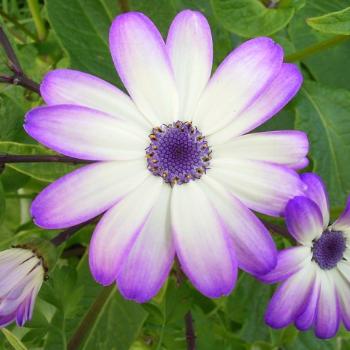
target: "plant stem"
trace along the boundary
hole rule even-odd
[[[19,29],[29,37],[34,40],[36,40],[36,36],[31,32],[14,17],[9,15],[6,13],[1,9],[0,10],[0,15],[6,20],[11,23],[17,28]]]
[[[291,62],[298,61],[302,60],[308,57],[338,44],[350,39],[350,36],[342,35],[338,35],[331,38],[329,39],[316,44],[286,56],[285,58],[287,62]]]
[[[39,3],[38,0],[27,0],[29,8],[33,18],[36,29],[38,36],[39,41],[43,41],[46,37],[47,32],[45,24],[41,16]]]
[[[293,243],[295,242],[292,236],[291,236],[286,228],[281,226],[277,224],[271,223],[267,221],[260,218],[266,228],[272,233],[276,233],[282,236],[287,239]]]
[[[83,160],[78,159],[64,156],[54,155],[0,155],[0,164],[13,163],[53,163],[51,162],[65,163],[80,164],[91,163],[91,161]]]
[[[130,10],[130,8],[128,0],[119,0],[119,5],[121,12],[129,12]]]
[[[90,224],[95,222],[98,218],[94,218],[75,226],[73,226],[59,233],[58,235],[51,239],[51,243],[56,246],[59,246],[70,238],[78,231],[82,228]]]
[[[40,89],[39,84],[38,84],[24,75],[18,74],[19,75],[11,76],[12,77],[4,76],[0,76],[0,83],[5,83],[13,85],[18,85],[23,87],[40,95]]]
[[[0,76],[0,83],[5,83],[15,85],[19,85],[40,95],[40,89],[38,84],[29,78],[25,75],[14,51],[9,40],[1,26],[0,29],[0,43],[3,47],[7,56],[9,61],[8,63],[9,69],[15,74],[12,76]]]
[[[196,348],[196,337],[194,329],[193,320],[192,316],[191,311],[188,311],[185,316],[184,318],[185,320],[186,332],[187,350],[195,350]]]
[[[74,350],[78,349],[91,329],[95,321],[97,316],[103,308],[111,295],[111,294],[115,289],[114,285],[107,287],[103,288],[97,297],[82,321],[78,328],[73,335],[68,344],[67,349],[70,350]]]

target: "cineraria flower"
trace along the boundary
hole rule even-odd
[[[299,196],[291,200],[286,207],[286,221],[290,233],[300,245],[283,250],[278,255],[278,262],[275,269],[260,278],[267,283],[283,282],[276,291],[268,307],[265,317],[266,322],[272,327],[277,328],[285,327],[293,321],[299,330],[306,330],[313,327],[316,335],[321,338],[329,338],[335,335],[342,320],[346,328],[350,330],[350,261],[349,263],[350,253],[348,242],[350,235],[350,197],[343,213],[333,224],[329,225],[329,211],[328,196],[321,179],[316,174],[308,173],[302,175],[302,179],[307,186],[306,196]]]
[[[153,297],[166,279],[176,254],[184,271],[195,286],[206,296],[215,297],[228,294],[234,286],[238,266],[251,273],[265,273],[275,267],[277,252],[268,231],[249,209],[272,215],[280,215],[289,199],[301,193],[303,185],[295,170],[305,166],[308,143],[306,135],[298,131],[278,131],[244,135],[273,116],[296,94],[303,80],[297,66],[283,63],[283,49],[268,37],[248,41],[232,52],[210,78],[213,58],[211,32],[206,20],[199,12],[185,11],[177,15],[170,28],[166,44],[150,19],[140,13],[122,14],[115,19],[110,30],[110,49],[116,69],[130,97],[110,84],[85,73],[64,69],[48,72],[41,85],[41,94],[47,106],[36,108],[26,115],[25,130],[39,142],[65,155],[95,161],[61,178],[42,191],[32,204],[32,215],[37,225],[52,229],[73,226],[105,212],[94,232],[90,246],[89,257],[92,274],[99,283],[108,285],[116,281],[120,292],[127,298],[143,303]]]
[[[18,326],[23,326],[25,322],[31,319],[36,298],[44,279],[45,272],[42,259],[30,250],[22,248],[13,248],[0,252],[0,327],[4,327],[12,322],[16,321]]]

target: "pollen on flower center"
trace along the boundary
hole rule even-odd
[[[211,157],[211,152],[206,139],[196,127],[192,126],[191,122],[176,121],[174,123],[153,128],[150,138],[151,142],[146,151],[148,169],[156,176],[161,176],[165,182],[171,185],[188,183],[191,180],[199,179],[205,173],[208,168]]]
[[[326,230],[317,241],[315,239],[312,249],[313,254],[313,258],[321,268],[326,270],[334,268],[337,264],[343,257],[344,252],[346,248],[346,240],[342,232],[338,231],[330,231]]]

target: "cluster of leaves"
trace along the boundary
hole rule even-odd
[[[132,0],[126,1],[106,0],[49,0],[43,1],[0,0],[1,22],[12,41],[25,72],[38,82],[46,71],[59,67],[68,67],[92,73],[121,87],[110,57],[108,45],[108,30],[112,20],[126,4],[133,10],[142,11],[152,18],[165,36],[173,16],[182,9],[189,8],[202,11],[209,20],[213,33],[216,65],[238,44],[248,38],[264,35],[271,36],[283,46],[288,59],[299,63],[304,75],[305,83],[297,98],[275,118],[262,127],[263,130],[298,129],[308,132],[311,145],[309,170],[320,174],[328,186],[334,215],[339,212],[350,190],[350,70],[349,64],[350,46],[350,0]],[[202,296],[186,282],[179,286],[172,275],[157,297],[148,304],[140,305],[123,300],[114,288],[102,288],[93,281],[89,273],[85,251],[93,228],[87,227],[65,244],[61,258],[40,293],[33,320],[21,329],[14,326],[0,333],[0,349],[33,349],[58,350],[99,349],[103,350],[182,349],[186,347],[183,317],[191,309],[195,322],[198,350],[217,349],[291,349],[295,350],[318,349],[347,349],[350,345],[350,336],[344,330],[332,341],[317,341],[311,332],[299,333],[292,327],[279,331],[269,329],[263,322],[263,313],[273,289],[259,283],[246,274],[241,273],[233,295],[216,300],[210,300]],[[72,166],[65,164],[8,164],[0,176],[0,248],[4,249],[20,238],[33,235],[51,237],[53,233],[35,228],[28,213],[29,201],[48,183],[71,170]],[[0,153],[25,154],[52,154],[25,135],[22,128],[23,116],[28,109],[42,103],[35,94],[13,86],[0,86]],[[7,68],[4,54],[0,53],[0,74],[6,74]],[[281,247],[288,243],[280,239],[277,243]]]

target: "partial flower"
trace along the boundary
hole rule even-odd
[[[270,38],[257,38],[244,43],[230,54],[211,77],[213,52],[210,28],[205,18],[198,12],[186,10],[178,14],[171,25],[166,42],[150,19],[140,13],[131,12],[117,17],[110,28],[110,50],[116,68],[129,96],[110,84],[86,73],[64,69],[48,72],[41,84],[41,94],[47,106],[32,109],[26,116],[25,130],[39,142],[63,154],[97,162],[80,168],[56,181],[41,192],[32,205],[32,215],[37,225],[51,229],[73,226],[103,213],[91,240],[89,255],[92,274],[99,283],[108,285],[116,281],[119,291],[128,299],[144,302],[152,298],[166,279],[176,254],[184,271],[197,289],[210,298],[228,295],[234,286],[238,267],[252,273],[265,273],[275,267],[277,251],[268,231],[251,210],[275,216],[281,215],[288,200],[302,192],[303,186],[295,170],[307,165],[308,139],[301,131],[280,131],[246,134],[269,119],[288,103],[300,87],[303,78],[295,65],[283,63],[283,49]]]
[[[13,248],[0,252],[0,327],[4,327],[9,324],[15,321],[18,326],[23,326],[27,321],[31,319],[36,298],[44,279],[45,271],[42,259],[29,249],[19,248]]]
[[[329,338],[335,336],[341,320],[349,331],[350,329],[350,252],[349,248],[350,232],[350,197],[343,213],[333,224],[329,224],[329,211],[328,196],[322,181],[316,174],[307,173],[300,176],[308,188],[305,196],[299,196],[291,200],[286,207],[286,221],[290,233],[300,245],[279,252],[277,265],[273,271],[259,278],[268,283],[282,282],[269,303],[265,317],[266,323],[275,328],[282,328],[293,322],[298,329],[303,331],[313,328],[317,337],[322,338]]]

